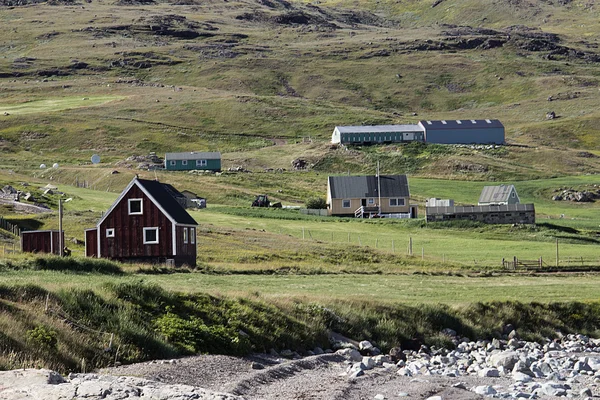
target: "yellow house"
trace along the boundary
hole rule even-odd
[[[332,216],[357,217],[380,217],[417,218],[417,206],[408,204],[410,196],[408,182],[406,175],[381,175],[379,176],[328,176],[327,202],[328,214]]]

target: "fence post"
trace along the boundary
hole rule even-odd
[[[376,238],[376,248],[378,248],[378,238]]]
[[[395,248],[394,241],[392,238],[392,252],[395,253]]]
[[[513,258],[513,269],[515,269],[516,271],[517,265],[517,258],[515,255]]]
[[[360,235],[358,235],[358,240],[359,246],[363,246],[362,245],[360,238]]]
[[[305,229],[306,228],[302,227],[302,238],[304,241],[305,237]]]
[[[422,262],[424,259],[424,247],[422,247]]]
[[[540,255],[539,262],[539,268],[542,268],[543,264],[543,261],[541,256]]]
[[[412,250],[412,237],[409,237],[409,255],[411,256],[413,255]]]
[[[558,269],[559,263],[559,242],[557,237],[556,242],[556,266]]]

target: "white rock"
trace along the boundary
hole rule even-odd
[[[483,386],[479,386],[475,387],[473,391],[478,394],[486,396],[496,394],[497,392],[492,386],[486,385],[481,385]]]
[[[498,353],[492,354],[490,357],[490,362],[492,366],[497,367],[502,367],[506,370],[512,370],[512,369],[519,359],[519,354],[514,351],[505,351]]]
[[[512,376],[515,381],[524,383],[532,381],[533,378],[530,376],[524,373],[520,372],[516,371],[518,372],[513,372]]]
[[[372,349],[373,349],[374,346],[368,341],[364,340],[366,341],[361,341],[359,344],[359,350],[363,350],[368,351]]]
[[[374,396],[374,399],[377,400],[384,400],[387,398],[382,394],[378,394]]]
[[[336,353],[353,361],[362,361],[363,356],[362,356],[358,350],[349,348],[344,348],[346,349],[341,349],[336,352]]]
[[[485,368],[478,371],[478,376],[481,377],[499,377],[500,375],[499,371],[495,368]]]

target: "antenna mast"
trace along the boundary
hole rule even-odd
[[[378,193],[378,206],[379,210],[378,214],[381,216],[381,194],[380,177],[380,173],[379,168],[380,170],[380,164],[378,160],[377,162],[377,175]]]

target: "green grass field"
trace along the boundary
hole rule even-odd
[[[8,104],[0,103],[0,113],[14,115],[36,114],[61,111],[69,109],[73,109],[85,107],[91,107],[105,104],[109,102],[123,99],[125,97],[119,96],[91,96],[93,97],[75,98],[64,98],[54,99],[34,100],[18,104]]]

